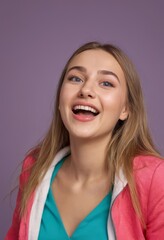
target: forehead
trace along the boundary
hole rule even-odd
[[[123,71],[121,67],[115,58],[109,53],[103,50],[99,49],[95,49],[93,50],[87,50],[81,53],[80,53],[74,57],[73,58],[70,62],[68,66],[68,69],[74,66],[82,66],[86,68],[88,70],[109,70],[114,72],[120,76],[120,77],[124,77],[124,75]]]

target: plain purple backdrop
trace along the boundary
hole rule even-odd
[[[119,46],[128,54],[135,64],[141,78],[147,111],[149,124],[154,140],[162,154],[164,154],[164,132],[163,128],[164,118],[164,96],[163,92],[164,88],[164,29],[163,25],[164,21],[164,13],[163,15],[164,4],[163,0],[119,0],[80,0],[44,0],[46,1],[38,0],[29,1],[17,0],[1,0],[0,3],[0,140],[0,152],[1,156],[0,165],[0,211],[1,215],[0,220],[0,239],[3,239],[11,221],[17,190],[10,197],[10,191],[17,185],[21,162],[26,152],[43,136],[49,125],[51,119],[56,86],[63,67],[68,58],[77,47],[86,42],[95,40],[113,43]]]

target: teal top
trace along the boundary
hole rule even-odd
[[[95,240],[108,240],[107,229],[107,222],[109,210],[111,199],[111,192],[107,195],[104,198],[85,218],[81,221],[71,236],[68,236],[60,215],[59,211],[55,202],[52,191],[50,186],[49,190],[45,204],[42,216],[38,240],[85,240],[83,239],[88,240],[94,239]],[[51,185],[57,173],[61,167],[64,161],[64,159],[62,159],[56,166],[53,172],[51,180]]]

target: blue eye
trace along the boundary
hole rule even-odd
[[[113,87],[113,84],[107,81],[104,81],[99,84],[105,87]]]
[[[73,76],[72,76],[68,78],[69,81],[76,82],[82,82],[82,81],[79,77]]]

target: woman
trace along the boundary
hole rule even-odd
[[[164,162],[155,148],[151,139],[147,125],[140,82],[134,67],[126,55],[117,47],[107,44],[103,45],[96,42],[91,42],[80,47],[72,56],[67,63],[61,76],[57,93],[54,117],[48,132],[42,142],[31,151],[24,161],[22,172],[20,176],[20,187],[12,225],[5,239],[28,239],[33,240],[40,239],[63,239],[83,240],[91,239],[128,240],[137,239],[162,240],[164,235],[164,185],[163,180]]]

